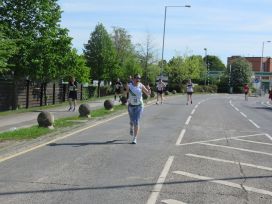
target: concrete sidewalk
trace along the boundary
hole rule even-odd
[[[20,128],[33,126],[38,124],[37,121],[38,114],[42,111],[42,107],[41,110],[39,110],[31,112],[20,113],[2,116],[0,116],[0,132],[2,132],[16,129]],[[54,116],[55,120],[56,119],[75,116],[79,116],[78,107],[85,102],[79,101],[78,100],[78,104],[76,108],[76,111],[73,112],[69,112],[68,109],[69,107],[64,105],[64,106],[48,109],[45,110],[51,112]],[[92,110],[104,107],[104,101],[107,99],[97,99],[99,100],[95,101],[88,102]],[[115,103],[113,104],[116,105],[121,104],[117,101],[111,100]]]

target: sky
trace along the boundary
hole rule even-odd
[[[61,26],[65,28],[69,29],[69,34],[73,39],[73,46],[77,49],[79,54],[83,52],[84,46],[88,41],[97,24],[102,23],[110,35],[114,27],[120,27],[125,29],[131,36],[133,44],[145,44],[148,35],[149,35],[157,57],[161,59],[162,52],[165,6],[181,6],[190,5],[192,8],[180,7],[167,7],[165,36],[164,59],[168,60],[175,56],[192,55],[200,55],[205,56],[204,48],[207,48],[207,54],[218,56],[226,65],[227,57],[237,55],[248,57],[261,57],[263,49],[263,57],[272,56],[272,0],[165,0],[59,0],[58,3],[61,7],[62,12]]]

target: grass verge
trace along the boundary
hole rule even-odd
[[[71,127],[77,124],[79,124],[79,122],[83,120],[86,121],[86,120],[90,121],[93,119],[100,118],[117,112],[118,111],[124,110],[128,107],[123,105],[117,105],[119,106],[114,106],[114,110],[105,110],[104,108],[96,109],[92,111],[91,112],[91,118],[71,117],[63,118],[55,120],[54,127],[54,129],[43,128],[36,125],[28,128],[23,128],[12,131],[8,131],[6,132],[0,133],[0,143],[1,141],[12,140],[21,140],[34,139],[47,134],[57,132],[55,131],[60,130],[66,127]]]

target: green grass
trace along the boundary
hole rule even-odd
[[[85,118],[77,117],[77,116],[58,119],[54,121],[54,129],[43,128],[36,125],[28,128],[23,128],[12,131],[8,131],[6,132],[0,133],[0,141],[11,140],[19,140],[34,139],[47,134],[56,132],[56,131],[66,127],[71,127],[75,125],[80,123],[76,122],[77,121],[84,120],[89,119],[87,120],[92,120],[92,118],[97,118],[112,114],[118,112],[116,111],[124,110],[128,107],[123,105],[117,105],[119,106],[114,106],[114,110],[106,110],[103,108],[98,109],[91,111],[91,118]]]

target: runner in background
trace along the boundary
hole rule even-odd
[[[68,96],[69,104],[70,106],[68,111],[75,111],[76,107],[77,93],[77,82],[75,81],[75,77],[71,77],[68,84],[68,89],[69,91]]]
[[[190,102],[192,105],[192,101],[193,87],[193,82],[192,84],[191,79],[189,79],[187,85],[186,90],[187,88],[187,101],[186,105],[188,105]]]
[[[159,97],[161,101],[161,105],[163,102],[163,92],[166,86],[166,84],[161,80],[163,79],[159,79],[159,80],[156,87],[157,87],[157,100],[156,104],[159,104]]]
[[[121,92],[122,86],[123,86],[119,78],[118,78],[115,84],[115,92],[114,99],[116,102],[116,98],[118,94],[119,100],[120,103]]]
[[[245,96],[245,101],[248,101],[248,99],[249,87],[247,83],[245,83],[243,88]]]

